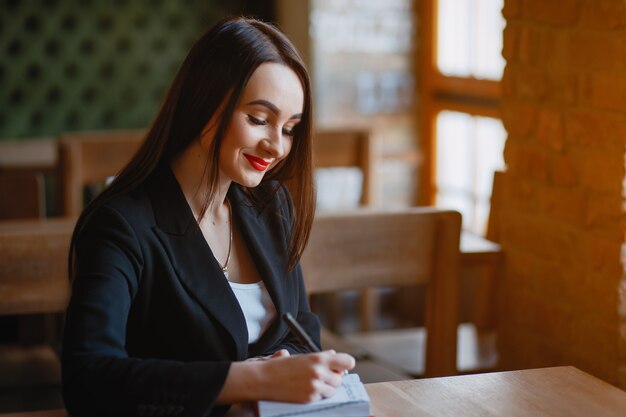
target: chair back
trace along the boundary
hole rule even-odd
[[[103,184],[107,178],[116,175],[130,160],[139,148],[145,135],[145,130],[81,132],[62,134],[59,140],[59,152],[61,163],[61,174],[64,194],[63,211],[64,215],[71,216],[78,216],[83,208],[83,193],[85,185],[96,184]]]
[[[458,272],[461,217],[458,212],[433,208],[418,207],[397,211],[381,211],[361,210],[350,212],[320,214],[315,217],[310,240],[301,262],[308,292],[312,294],[364,288],[413,286],[427,282],[426,318],[425,326],[427,331],[426,372],[427,376],[451,375],[456,373],[456,346],[458,319]]]
[[[375,205],[377,199],[374,172],[377,162],[378,154],[375,140],[370,131],[365,129],[325,129],[314,132],[313,145],[314,164],[316,168],[346,167],[355,167],[359,168],[363,176],[360,205],[365,206]]]
[[[42,173],[25,171],[23,172],[18,171],[4,173],[0,171],[0,219],[32,219],[44,217],[45,212],[44,182]]]
[[[0,315],[14,315],[64,312],[69,299],[70,291],[67,269],[67,261],[74,220],[61,220],[19,221],[0,221]]]

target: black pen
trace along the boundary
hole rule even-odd
[[[285,312],[282,316],[289,328],[292,333],[296,336],[299,341],[307,347],[309,351],[314,352],[321,352],[320,348],[318,347],[307,333],[302,327],[289,312]],[[347,375],[349,371],[344,370],[343,374]]]
[[[282,315],[283,320],[284,319],[293,335],[295,335],[300,342],[307,347],[308,350],[312,352],[321,352],[320,348],[317,346],[311,338],[302,327],[288,311]]]

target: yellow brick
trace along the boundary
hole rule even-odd
[[[545,72],[539,69],[528,67],[523,67],[519,66],[513,74],[514,84],[514,90],[516,95],[521,98],[534,99],[541,99],[546,96],[548,89],[548,83]]]
[[[508,21],[503,33],[503,42],[502,55],[506,60],[508,64],[516,60],[517,60],[519,39],[519,29],[515,25]]]
[[[546,74],[547,89],[546,100],[551,103],[562,105],[571,105],[577,103],[579,99],[579,90],[578,86],[579,82],[579,78],[578,74],[571,71],[570,69],[560,70],[555,69]]]
[[[518,170],[516,170],[516,174],[521,176],[517,178],[509,178],[508,185],[505,190],[505,198],[502,199],[505,201],[505,207],[512,207],[517,210],[522,211],[522,214],[531,214],[536,213],[538,209],[537,194],[537,189],[532,181],[529,180],[527,175],[522,173]],[[521,220],[514,217],[511,219],[509,224],[514,225],[519,224]],[[508,210],[503,210],[503,218],[508,214]],[[519,213],[513,213],[515,217]],[[505,224],[506,220],[501,223]]]
[[[526,64],[532,64],[533,62],[534,50],[536,46],[537,36],[534,36],[537,30],[533,27],[523,26],[519,31],[519,41],[518,54],[519,62]]]
[[[533,147],[528,149],[527,152],[529,167],[529,177],[542,182],[546,182],[548,175],[548,158],[546,153],[543,149]]]
[[[504,13],[508,20],[506,53],[508,61],[503,82],[502,117],[509,136],[505,148],[507,181],[502,212],[502,244],[507,254],[500,293],[502,297],[499,334],[503,366],[522,367],[562,364],[573,364],[602,378],[626,386],[626,284],[623,285],[623,317],[618,319],[620,286],[625,270],[622,260],[626,216],[623,211],[624,163],[626,136],[626,46],[626,3],[622,0],[505,0]]]
[[[564,62],[567,66],[578,70],[597,71],[623,71],[626,67],[626,60],[615,58],[622,57],[625,51],[625,42],[622,36],[617,36],[612,32],[590,30],[573,32],[569,37],[567,48],[567,57]]]
[[[502,12],[503,16],[509,20],[513,18],[520,17],[521,15],[521,0],[506,0],[503,7]]]
[[[598,74],[591,78],[590,101],[593,106],[600,109],[614,110],[623,114],[626,112],[626,80],[622,74]]]
[[[575,307],[576,316],[580,318],[593,318],[597,321],[610,320],[616,320],[618,300],[617,287],[622,275],[609,275],[605,272],[590,270],[584,272],[584,279],[577,283],[578,287],[575,295],[571,300],[573,308]]]
[[[536,125],[538,107],[531,103],[511,100],[504,103],[502,107],[502,115],[504,126],[509,134],[520,137],[526,137],[533,131]]]
[[[590,312],[585,317],[578,319],[572,323],[573,335],[572,343],[570,347],[572,357],[584,363],[586,367],[592,368],[595,375],[601,374],[600,378],[616,378],[617,374],[609,375],[604,364],[611,364],[614,369],[618,359],[619,340],[616,336],[616,332],[618,325],[614,318],[598,316]]]
[[[534,0],[523,0],[523,13],[524,17],[537,23],[545,23],[557,26],[572,26],[576,24],[579,18],[581,9],[579,0],[562,0],[556,1]]]
[[[550,27],[542,26],[527,26],[517,25],[520,27],[519,32],[519,45],[518,54],[519,62],[525,64],[544,69],[559,67],[568,68],[561,65],[567,57],[567,45],[568,38],[563,32]]]
[[[546,187],[541,190],[541,207],[543,212],[557,221],[581,226],[584,223],[586,211],[586,195],[585,190],[581,188],[563,187]]]
[[[606,30],[622,28],[626,27],[626,7],[623,1],[619,0],[594,0],[586,2],[583,6],[580,22],[581,27],[596,30]]]
[[[565,118],[565,136],[567,141],[575,145],[588,146],[593,146],[594,149],[603,148],[609,149],[613,151],[622,151],[624,144],[624,138],[626,138],[626,116],[594,110],[582,110],[579,109],[568,112]]]
[[[545,222],[542,226],[534,243],[528,250],[532,251],[538,255],[555,261],[563,265],[567,265],[578,264],[584,261],[579,256],[579,249],[578,242],[581,232],[570,226],[563,224],[557,224],[556,219],[551,222]]]
[[[550,108],[545,108],[540,111],[537,130],[537,137],[540,143],[547,146],[555,151],[559,151],[563,150],[564,144],[564,135],[563,118],[561,112]]]
[[[586,217],[586,225],[596,227],[619,227],[623,217],[623,211],[622,207],[623,203],[621,195],[615,193],[590,191],[589,196]]]
[[[558,155],[553,158],[550,164],[550,180],[553,185],[562,186],[573,186],[578,184],[578,166],[573,156],[567,153],[562,155]]]
[[[579,154],[578,159],[580,162],[580,176],[581,184],[593,190],[602,191],[613,193],[621,193],[622,186],[622,182],[624,178],[624,158],[623,154],[614,152],[591,149],[576,151]]]

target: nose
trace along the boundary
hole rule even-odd
[[[274,159],[280,159],[284,156],[286,152],[284,140],[281,130],[277,129],[272,129],[272,131],[267,138],[262,141],[263,147],[265,151],[271,155]]]

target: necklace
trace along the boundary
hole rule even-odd
[[[232,215],[232,210],[230,202],[226,200],[228,206],[229,212],[229,243],[227,257],[223,266],[218,260],[218,264],[219,263],[223,273],[227,280],[229,278],[228,267],[231,255],[232,243],[233,238]]]

